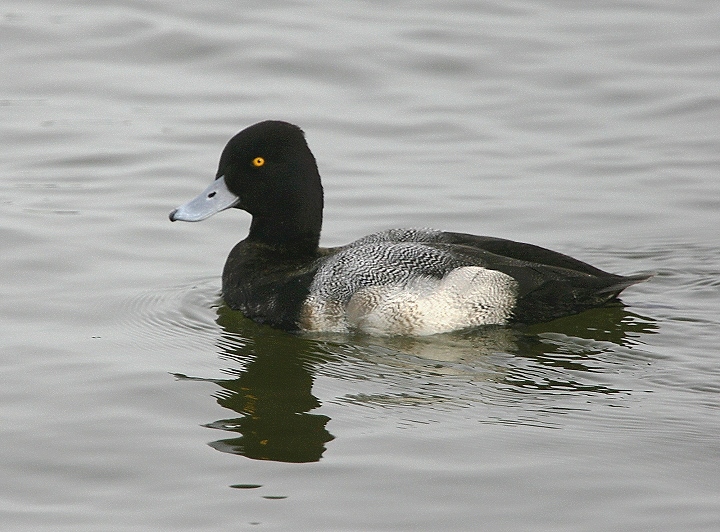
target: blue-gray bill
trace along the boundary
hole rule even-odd
[[[170,221],[181,221],[194,222],[201,221],[217,213],[239,204],[240,198],[228,189],[223,176],[218,178],[199,195],[195,198],[173,210],[169,215]]]

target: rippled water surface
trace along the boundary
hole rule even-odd
[[[0,518],[3,530],[569,530],[720,530],[720,352],[720,4],[712,1],[558,2],[263,2],[69,2],[9,1],[0,5],[0,320]],[[253,324],[225,307],[219,297],[220,274],[227,252],[248,231],[249,215],[228,211],[200,224],[169,224],[167,213],[211,182],[223,144],[241,128],[268,117],[301,124],[323,174],[326,199],[324,245],[337,245],[388,227],[430,227],[516,239],[554,248],[616,273],[658,272],[651,281],[627,290],[624,307],[601,309],[523,330],[499,328],[418,339],[353,336],[293,336]]]

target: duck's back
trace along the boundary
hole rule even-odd
[[[421,229],[394,229],[370,235],[343,247],[320,250],[313,256],[278,256],[276,252],[260,244],[242,241],[229,256],[223,277],[223,292],[226,302],[252,319],[287,329],[342,332],[357,329],[376,334],[432,334],[476,326],[543,322],[604,304],[614,299],[626,287],[648,276],[624,277],[608,273],[565,255],[532,245],[496,238]]]
[[[616,297],[622,289],[647,277],[624,277],[610,274],[570,257],[536,246],[495,238],[419,229],[395,229],[367,236],[344,247],[333,250],[329,256],[321,260],[302,309],[301,328],[313,330],[344,330],[354,327],[378,334],[430,334],[481,325],[501,325],[510,322],[530,323],[550,320],[606,303]]]

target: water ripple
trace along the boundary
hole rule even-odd
[[[221,302],[216,289],[217,278],[201,278],[191,283],[180,286],[141,292],[126,300],[118,313],[122,318],[120,326],[139,345],[146,347],[160,344],[164,346],[169,343],[178,344],[181,340],[184,345],[200,343],[207,345],[208,340],[215,340],[218,334],[218,327],[216,323],[216,309]]]

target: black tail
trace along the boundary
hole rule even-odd
[[[602,288],[597,291],[597,295],[606,294],[612,297],[617,297],[624,290],[630,286],[643,282],[655,276],[657,273],[650,273],[648,274],[639,274],[628,276],[619,276],[612,284]]]

